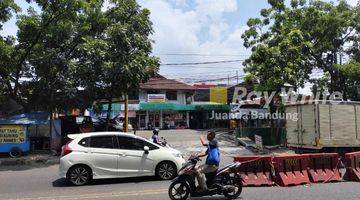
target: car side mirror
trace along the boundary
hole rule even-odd
[[[148,146],[144,146],[144,151],[147,155],[148,154],[150,149],[149,148]]]

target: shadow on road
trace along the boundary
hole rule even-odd
[[[5,171],[23,171],[35,169],[40,168],[44,168],[52,166],[57,164],[50,164],[38,163],[34,163],[36,164],[26,165],[9,165],[11,166],[4,165],[0,165],[0,172]]]
[[[210,200],[226,200],[227,198],[223,196],[207,196],[203,197],[192,197],[189,199],[194,200],[205,200],[203,199]],[[244,200],[242,199],[244,198],[241,197],[237,198],[237,200]]]
[[[88,184],[89,186],[94,185],[101,185],[114,184],[133,183],[149,182],[156,181],[162,181],[160,180],[159,180],[155,177],[134,177],[132,178],[125,178],[109,179],[105,179],[93,180]],[[77,187],[79,186],[75,186],[70,183],[64,178],[60,178],[52,182],[52,186],[55,187]]]

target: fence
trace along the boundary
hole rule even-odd
[[[236,138],[247,137],[253,140],[255,139],[255,135],[257,135],[261,136],[263,141],[263,145],[271,146],[276,145],[284,145],[286,141],[286,132],[285,128],[274,128],[273,131],[272,135],[271,133],[271,128],[238,128],[235,130],[235,134]]]

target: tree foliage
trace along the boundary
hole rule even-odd
[[[345,90],[347,94],[349,99],[356,101],[360,101],[360,62],[353,61],[349,63],[342,65],[338,65],[336,66],[342,74],[346,77],[344,86],[344,90]]]
[[[4,37],[0,35],[0,95],[0,103],[4,101],[7,94],[7,91],[11,88],[10,79],[13,78],[9,75],[12,73],[12,68],[9,67],[13,61],[14,52],[15,50],[14,48],[15,38],[11,37]],[[0,30],[2,30],[3,24],[7,21],[12,17],[13,13],[20,11],[20,8],[15,4],[13,0],[2,0],[4,1],[0,1]]]
[[[90,22],[97,31],[93,31],[94,36],[84,38],[85,42],[78,49],[79,59],[77,63],[77,76],[81,86],[92,91],[99,91],[102,97],[110,99],[124,95],[130,90],[138,88],[139,84],[145,81],[158,70],[159,64],[159,60],[151,56],[152,46],[152,41],[148,38],[153,31],[151,22],[149,18],[150,11],[146,9],[141,9],[135,0],[113,0],[111,8],[104,12],[99,10],[94,13],[97,16]]]
[[[334,66],[339,62],[339,53],[348,53],[346,46],[352,43],[356,43],[359,33],[359,6],[353,8],[342,0],[337,4],[320,1],[292,0],[290,6],[287,7],[284,0],[267,0],[271,7],[261,10],[261,17],[247,20],[249,29],[243,34],[245,47],[251,48],[253,54],[245,62],[245,71],[249,73],[250,78],[255,78],[259,81],[259,85],[258,89],[278,91],[286,82],[292,85],[296,88],[301,87],[309,80],[309,76],[313,69],[320,69],[329,74],[331,82],[328,85],[331,91],[341,91],[345,82],[343,73]]]
[[[0,65],[1,79],[6,87],[2,86],[5,93],[23,105],[29,110],[45,110],[52,111],[56,109],[65,110],[69,108],[87,108],[94,99],[102,97],[119,97],[132,89],[136,89],[139,82],[143,82],[152,74],[158,70],[159,62],[157,58],[150,56],[152,41],[148,38],[152,32],[152,24],[149,19],[149,10],[140,8],[136,1],[120,0],[111,1],[112,7],[106,10],[103,0],[75,0],[71,1],[65,0],[52,1],[42,0],[27,0],[37,4],[41,11],[37,11],[30,7],[26,14],[19,15],[17,23],[19,30],[16,38],[9,38],[0,40]],[[10,19],[12,11],[8,9],[15,10],[19,8],[11,1],[4,1],[8,3],[7,9],[2,9],[2,3],[0,3],[0,11],[4,10],[0,16],[5,16],[3,20]]]

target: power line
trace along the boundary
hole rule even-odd
[[[219,78],[209,79],[203,79],[187,78],[179,79],[177,80],[182,80],[186,82],[205,82],[216,81],[223,80],[234,79],[241,78],[245,75],[242,75],[238,76],[228,76]]]
[[[217,61],[201,62],[185,63],[171,63],[159,64],[162,66],[174,66],[191,65],[198,65],[209,64],[213,64],[230,63],[238,62],[242,62],[245,60],[220,60],[222,61]]]
[[[207,56],[216,56],[225,57],[229,56],[230,57],[245,56],[249,56],[251,55],[241,54],[205,54],[189,53],[166,53],[164,54],[154,54],[157,55],[174,56],[202,56],[206,57]]]
[[[177,66],[162,66],[165,67],[180,68],[180,69],[182,68],[186,68],[201,69],[216,69],[219,67],[217,66],[189,66],[183,65],[179,65]],[[228,66],[226,67],[221,67],[223,68],[237,70],[241,70],[241,67],[243,66]]]
[[[178,74],[180,73],[172,74],[164,74],[165,76],[178,77],[192,77],[209,76],[216,76],[220,75],[236,73],[236,72],[240,70],[239,69],[235,69],[231,71],[209,72],[205,72],[193,73],[186,73]]]

